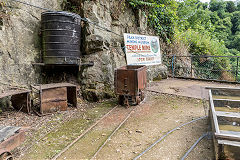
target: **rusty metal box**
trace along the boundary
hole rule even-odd
[[[68,105],[72,105],[73,107],[77,107],[77,90],[76,85],[75,85],[68,83],[55,83],[51,84],[47,84],[35,86],[31,86],[36,89],[37,89],[37,92],[39,92],[40,108],[40,113],[43,114],[58,111],[66,111],[68,107]]]
[[[68,104],[67,103],[67,88],[65,87],[62,87],[58,88],[51,88],[42,91],[42,101],[41,112],[54,112],[59,110],[62,111],[66,111],[67,109]]]
[[[138,98],[143,99],[143,92],[142,92],[145,88],[147,84],[147,75],[146,71],[147,67],[146,66],[128,65],[129,66],[124,66],[115,70],[115,77],[114,81],[115,89],[115,93],[118,95],[127,96],[129,97],[130,95],[132,100],[133,99]]]

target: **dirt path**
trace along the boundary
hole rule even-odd
[[[162,94],[146,91],[146,98],[145,102],[138,106],[135,111],[128,120],[112,138],[96,157],[98,159],[131,159],[135,157],[155,141],[170,130],[179,125],[207,114],[206,105],[203,108],[203,99],[207,98],[207,93],[204,87],[209,86],[216,86],[221,87],[226,86],[237,87],[240,85],[228,85],[219,83],[215,83],[187,80],[169,79],[158,82],[152,82],[146,90],[156,91],[164,94]],[[53,130],[24,153],[21,148],[18,153],[20,153],[20,159],[49,159],[62,150],[65,146],[71,142],[95,121],[113,107],[112,102],[110,104],[104,103],[94,106],[82,111],[82,108],[66,112],[54,114],[46,119],[46,117],[37,118],[36,116],[29,117],[24,115],[20,116],[27,123],[23,125],[34,127],[35,131],[30,131],[25,145],[22,146],[23,150],[33,142],[49,130]],[[145,159],[176,160],[181,158],[190,147],[202,134],[207,132],[209,127],[206,120],[201,120],[190,125],[180,129],[170,135],[151,150],[140,158]],[[132,110],[124,107],[119,107],[94,128],[58,159],[90,159],[100,146],[127,115]],[[213,158],[212,140],[204,139],[194,150],[189,156],[188,159],[200,160]],[[4,124],[14,125],[19,123],[19,118],[13,119],[5,118],[0,122]]]
[[[124,126],[116,133],[111,140],[96,157],[98,159],[132,159],[145,149],[165,133],[179,125],[191,120],[206,115],[202,106],[202,101],[190,98],[179,97],[166,95],[152,94],[153,93],[147,95],[148,98],[145,103],[140,105]],[[200,121],[185,127],[173,133],[162,142],[157,145],[143,156],[142,159],[170,159],[168,160],[180,159],[188,149],[203,133],[207,132],[208,127],[207,124],[207,120],[200,120]],[[114,124],[110,118],[97,127],[89,134],[78,142],[69,150],[62,155],[59,159],[89,159],[112,131],[117,125],[105,125],[108,124]],[[191,159],[212,159],[213,155],[212,144],[211,140],[205,139],[188,158]],[[98,144],[94,142],[98,140]],[[118,113],[115,117],[117,118]]]

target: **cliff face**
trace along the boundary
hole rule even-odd
[[[82,71],[82,79],[81,83],[83,87],[83,96],[88,99],[91,97],[103,97],[108,95],[113,91],[114,69],[124,65],[126,65],[125,55],[123,46],[124,46],[123,38],[113,33],[108,32],[104,31],[93,25],[88,24],[83,27],[85,27],[84,54],[84,61],[93,60],[96,64],[92,67]],[[154,35],[154,31],[150,29],[147,25],[147,19],[145,15],[139,10],[133,11],[124,1],[110,0],[104,0],[102,1],[86,1],[82,3],[83,8],[82,12],[82,16],[88,18],[102,26],[103,26],[111,30],[120,35],[123,35],[123,33],[132,33],[139,34]],[[158,65],[160,66],[148,67],[148,79],[152,80],[157,77],[166,77],[166,68],[162,65]]]
[[[30,84],[39,83],[42,75],[45,75],[44,70],[41,75],[40,67],[34,67],[32,63],[40,62],[40,52],[41,48],[39,32],[40,32],[40,19],[42,10],[17,3],[10,3],[1,8],[0,21],[0,90],[9,87],[5,84],[16,86],[30,87]],[[114,69],[126,65],[126,62],[123,45],[124,46],[123,38],[113,33],[107,32],[96,26],[88,23],[82,23],[82,62],[94,61],[95,65],[92,67],[82,67],[79,73],[72,75],[68,72],[72,76],[65,76],[65,74],[61,73],[56,78],[56,75],[47,75],[48,76],[45,81],[47,83],[51,82],[72,81],[80,85],[83,97],[89,100],[95,101],[112,95],[113,91]],[[81,16],[87,18],[101,26],[113,31],[119,35],[123,35],[123,33],[134,33],[139,34],[154,35],[153,31],[147,27],[147,19],[141,11],[142,10],[134,11],[123,1],[111,0],[103,0],[99,1],[93,0],[91,1],[73,1],[81,11]],[[48,0],[40,1],[26,0],[24,1],[35,5],[53,10],[61,10],[63,2],[56,0]],[[158,66],[148,67],[148,78],[151,80],[156,77],[166,77],[166,67],[162,65]]]
[[[32,62],[39,62],[40,52],[41,47],[39,34],[40,30],[40,24],[41,14],[42,10],[21,4],[7,1],[2,4],[0,15],[0,77],[0,90],[8,88],[10,86],[15,86],[28,87],[32,84],[39,82],[39,70],[33,67]],[[52,6],[52,10],[53,9],[59,10],[61,2],[59,2],[56,0],[47,0],[41,1],[27,0],[26,2],[35,4],[41,7],[47,7]]]

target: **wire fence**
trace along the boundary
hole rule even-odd
[[[167,65],[168,69],[170,72],[172,77],[181,78],[188,78],[206,80],[212,80],[230,82],[240,82],[239,63],[239,56],[197,56],[193,55],[189,56],[163,55],[163,62]]]

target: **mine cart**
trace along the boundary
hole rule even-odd
[[[31,109],[30,96],[30,92],[32,91],[24,89],[20,89],[14,88],[16,89],[11,89],[7,90],[2,93],[0,93],[0,101],[3,98],[10,97],[11,99],[12,106],[16,109],[16,110],[26,112],[24,113],[29,113]]]
[[[25,137],[24,129],[23,131],[20,127],[6,126],[0,126],[0,160],[12,160],[13,158],[11,152],[11,151],[17,147],[24,141]]]
[[[147,84],[146,66],[139,66],[133,65],[129,65],[116,69],[115,72],[115,81],[114,79],[115,85],[115,92],[118,96],[119,94],[119,104],[128,106],[131,105],[136,105],[140,103],[144,98],[144,94],[143,91],[145,88]]]
[[[33,92],[38,94],[38,103],[40,107],[40,113],[42,114],[59,111],[66,111],[68,106],[70,105],[74,107],[77,107],[77,90],[76,85],[75,85],[68,83],[55,83],[51,84],[47,84],[39,85],[32,86]]]
[[[221,159],[239,159],[240,155],[240,99],[240,88],[216,88],[210,87],[212,88],[206,88],[209,89],[210,114],[209,116],[211,121],[213,133],[213,139],[215,150],[215,158],[216,160]]]

